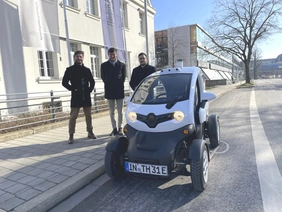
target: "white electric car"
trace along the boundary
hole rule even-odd
[[[128,101],[128,105],[125,113],[127,123],[124,128],[124,132],[125,136],[116,137],[109,141],[106,147],[105,168],[108,175],[112,178],[118,178],[122,177],[126,174],[130,174],[147,177],[168,178],[174,174],[186,173],[191,176],[193,186],[195,190],[202,191],[206,188],[208,177],[208,173],[210,157],[210,150],[215,148],[219,145],[220,135],[219,117],[215,114],[209,115],[209,101],[216,98],[215,94],[205,91],[202,72],[198,67],[181,67],[179,68],[168,68],[154,73],[147,77],[140,83],[135,91]],[[190,164],[190,171],[187,169]]]

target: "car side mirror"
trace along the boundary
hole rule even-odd
[[[202,97],[203,102],[204,100],[209,101],[214,100],[216,97],[216,95],[210,92],[208,92],[204,91]]]

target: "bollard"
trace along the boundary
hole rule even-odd
[[[54,100],[55,98],[53,96],[53,90],[50,91],[51,101],[51,109],[53,122],[57,121],[56,120],[56,116],[54,106]]]

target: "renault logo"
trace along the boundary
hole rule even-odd
[[[151,122],[155,121],[155,115],[151,113],[151,114],[148,115],[148,120]]]

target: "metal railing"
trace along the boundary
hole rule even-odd
[[[5,133],[22,129],[27,129],[31,127],[39,126],[50,123],[66,120],[69,118],[70,106],[71,93],[68,91],[54,91],[53,90],[46,92],[22,93],[17,93],[4,95],[0,95],[0,135]],[[103,90],[95,90],[91,93],[92,109],[92,114],[107,111],[109,106],[104,98]],[[130,89],[125,91],[125,96],[129,96],[131,93]],[[81,109],[79,117],[84,115]]]

